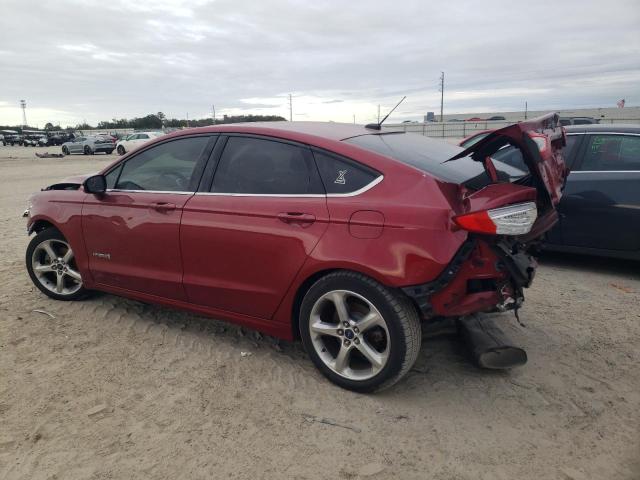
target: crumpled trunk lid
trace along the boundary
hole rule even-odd
[[[566,143],[565,132],[559,122],[559,114],[552,113],[534,119],[514,124],[494,131],[478,142],[447,160],[447,162],[467,157],[484,164],[488,175],[494,175],[491,171],[491,160],[486,160],[507,145],[511,145],[519,149],[531,177],[531,185],[537,189],[539,194],[538,200],[549,208],[555,208],[560,201],[567,176],[569,172],[562,155],[562,149]]]

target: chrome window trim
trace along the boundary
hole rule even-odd
[[[192,195],[196,192],[178,191],[167,191],[145,190],[138,190],[116,189],[107,189],[106,192],[125,193],[143,193],[166,194],[171,194],[188,195]]]
[[[378,184],[384,179],[384,175],[380,175],[373,180],[373,181],[361,188],[352,192],[344,193],[314,194],[264,194],[242,193],[209,192],[196,192],[195,195],[210,196],[254,197],[294,198],[320,198],[325,197],[332,198],[351,197],[359,195],[369,190]]]
[[[640,173],[640,170],[574,170],[576,171],[571,171],[570,174],[589,173]]]
[[[585,132],[566,132],[567,136],[572,135],[613,135],[634,136],[640,136],[640,133],[622,132],[607,132],[591,131],[587,131]]]

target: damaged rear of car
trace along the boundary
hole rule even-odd
[[[457,184],[457,194],[450,200],[452,213],[447,230],[464,230],[467,234],[448,266],[434,279],[424,284],[407,286],[402,289],[414,302],[424,320],[442,317],[461,317],[476,313],[518,309],[524,300],[523,289],[531,285],[537,266],[534,254],[544,234],[556,223],[558,218],[556,210],[568,172],[562,157],[562,148],[567,142],[557,114],[549,114],[529,121],[518,123],[493,132],[466,149],[443,144],[438,152],[434,150],[432,141],[417,135],[383,135],[354,138],[354,143],[413,166],[443,182]],[[518,156],[517,162],[503,163],[498,159],[506,153]]]

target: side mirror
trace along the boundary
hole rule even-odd
[[[97,174],[88,178],[84,181],[83,185],[85,192],[97,195],[103,195],[106,191],[106,179],[104,175]]]

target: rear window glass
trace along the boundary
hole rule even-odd
[[[483,165],[469,157],[465,157],[452,161],[446,161],[464,150],[460,147],[449,144],[444,141],[429,138],[421,135],[408,133],[396,133],[392,134],[366,135],[350,138],[347,142],[412,166],[445,181],[460,184],[464,183],[473,188],[491,183],[489,178],[486,174]],[[520,157],[520,163],[516,158],[512,158],[513,166],[503,163],[494,158],[494,165],[501,181],[513,181],[527,174],[518,167],[519,164],[524,165]],[[516,154],[512,151],[498,152],[493,156],[504,155],[504,157],[519,156],[519,150],[515,149]]]

